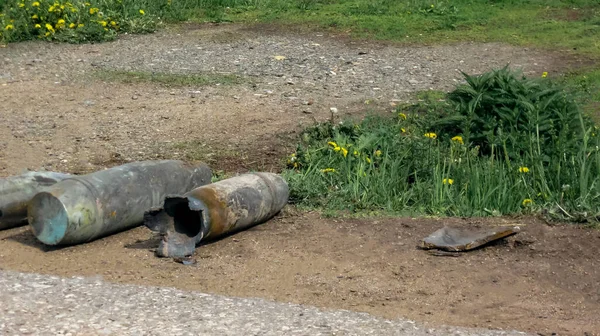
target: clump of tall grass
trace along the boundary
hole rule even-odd
[[[432,105],[401,107],[393,117],[371,116],[360,122],[322,123],[304,130],[296,152],[288,159],[289,169],[284,173],[292,189],[292,200],[300,205],[338,211],[378,211],[411,214],[426,214],[456,216],[472,216],[543,212],[549,215],[575,220],[597,219],[600,214],[600,158],[598,129],[583,114],[567,93],[547,79],[529,79],[505,68],[476,76],[465,76],[467,82],[450,93],[446,102]],[[429,110],[426,114],[416,113],[422,109]]]

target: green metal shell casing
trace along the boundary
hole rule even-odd
[[[194,188],[210,183],[212,173],[209,167],[203,164],[195,167],[188,166],[181,161],[170,160],[148,161],[131,163],[82,176],[73,177],[57,183],[47,190],[36,195],[30,202],[28,208],[28,220],[34,234],[43,243],[49,245],[72,245],[86,242],[140,225],[143,220],[144,212],[151,208],[161,205],[167,195],[183,193]]]

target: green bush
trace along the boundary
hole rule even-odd
[[[477,95],[487,97],[473,102],[465,92],[472,94],[464,85],[449,94],[449,101],[421,106],[401,107],[395,117],[369,117],[358,123],[350,122],[319,124],[304,131],[296,151],[288,160],[288,169],[284,174],[291,185],[291,200],[299,205],[337,211],[379,211],[396,213],[464,216],[543,212],[564,218],[583,220],[600,216],[600,143],[596,128],[585,119],[570,97],[545,79],[529,81],[505,69],[470,78],[468,82],[489,88],[479,90]],[[521,116],[509,127],[504,119],[513,117],[501,107],[514,105],[497,90],[498,75],[519,78],[506,92],[518,92],[527,86],[530,97],[547,97],[548,86],[552,86],[552,96],[565,99],[554,105],[551,99],[542,98],[534,100],[539,111],[523,110],[534,115]],[[569,114],[574,120],[562,120],[565,124],[543,127],[564,106],[570,106]],[[474,117],[475,113],[483,114],[482,121]],[[478,110],[481,105],[489,109],[484,112]],[[427,110],[426,115],[413,112]],[[474,119],[478,122],[464,122]]]
[[[466,141],[480,147],[483,154],[489,155],[492,147],[500,148],[503,155],[507,155],[514,160],[528,153],[534,155],[529,139],[534,135],[537,142],[545,145],[540,147],[539,160],[549,165],[551,158],[565,152],[570,153],[577,152],[583,131],[591,126],[590,120],[584,120],[584,129],[580,123],[581,113],[577,105],[562,88],[543,78],[537,79],[528,79],[506,68],[477,76],[464,75],[467,83],[458,87],[448,97],[456,109],[456,113],[449,117],[441,119],[438,123],[441,132],[445,133],[449,131],[463,135]]]
[[[0,18],[0,40],[6,42],[22,41],[35,38],[76,43],[88,41],[107,41],[115,38],[118,32],[142,33],[154,31],[159,22],[157,17],[146,12],[144,8],[121,0],[106,0],[88,1],[74,0],[70,1],[60,0],[55,1],[41,0],[10,0],[5,3]]]

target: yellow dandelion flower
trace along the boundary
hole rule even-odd
[[[54,29],[51,24],[47,23],[46,22],[45,27],[49,32],[54,32]]]
[[[454,181],[453,179],[444,178],[446,179],[442,179],[444,180],[442,181],[444,185],[449,184],[447,185],[451,185],[455,182]]]
[[[65,20],[63,19],[59,19],[57,22],[56,26],[58,27],[60,26],[64,26],[65,24]]]
[[[342,153],[343,156],[346,157],[347,157],[348,151],[347,149],[342,147],[341,149]]]
[[[456,136],[451,139],[451,140],[458,143],[462,145],[463,143],[464,145],[463,138],[460,136]]]
[[[19,6],[21,8],[25,7],[25,4],[24,3],[20,3]]]
[[[81,23],[77,25],[77,28],[82,28],[85,26],[83,25],[85,24]]]
[[[89,10],[89,14],[92,15],[93,15],[99,12],[99,9],[97,8],[90,8]]]
[[[33,19],[37,19],[40,17],[36,14],[35,14],[30,17]]]
[[[57,6],[53,5],[49,7],[48,12],[52,12],[57,8],[55,7]]]
[[[333,173],[337,171],[333,168],[325,168],[327,169],[322,169],[321,172],[324,173]]]
[[[401,132],[404,133],[406,133],[406,130],[403,128],[401,128]]]
[[[380,157],[382,154],[381,150],[377,150],[375,153],[376,156]]]
[[[338,146],[335,142],[331,141],[327,143],[329,144],[328,145],[332,146],[333,147],[338,147]]]
[[[425,133],[424,136],[431,139],[436,139],[437,137],[437,135],[435,133],[431,132],[427,133]]]
[[[14,29],[14,26],[11,24],[9,24],[5,26],[5,30],[10,30]]]
[[[145,15],[145,11],[142,9],[140,9],[139,12],[141,15]]]
[[[111,21],[110,24],[110,25],[114,27],[118,24],[114,21]]]
[[[354,150],[353,155],[355,156],[359,156],[359,152],[356,150]]]
[[[64,5],[60,5],[60,9],[63,10],[64,10],[65,6]]]
[[[68,25],[70,26],[68,27],[72,29],[76,27],[76,24],[75,23],[71,23]]]
[[[523,167],[519,167],[519,172],[522,173],[527,173],[529,172],[529,168],[524,166]]]
[[[366,162],[370,164],[372,162],[370,158],[367,156],[365,159]]]
[[[341,150],[341,147],[337,146],[332,149],[337,152]]]
[[[527,206],[532,204],[534,202],[531,199],[527,198],[528,199],[524,199],[522,202],[522,206]]]
[[[543,72],[542,74],[542,78],[546,78],[548,76],[548,72]]]
[[[47,32],[43,35],[47,37],[52,33],[48,32]]]
[[[399,117],[405,120],[407,119],[407,118],[406,114],[403,113],[399,113]]]
[[[35,28],[40,29],[41,27],[41,25],[39,24],[35,24]]]
[[[106,27],[108,23],[105,21],[98,21],[98,22],[101,26]]]
[[[39,7],[40,5],[40,3],[36,1],[37,2],[33,2],[32,5],[34,7]]]

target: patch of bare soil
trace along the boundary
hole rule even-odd
[[[164,286],[244,297],[261,297],[283,301],[366,312],[391,319],[401,317],[437,324],[522,330],[547,335],[597,335],[600,330],[600,295],[597,287],[600,282],[600,232],[572,226],[548,226],[532,218],[514,220],[504,219],[378,219],[362,220],[324,219],[315,214],[281,216],[275,220],[218,241],[199,247],[196,252],[197,265],[186,266],[173,261],[154,257],[152,249],[157,246],[157,238],[146,228],[138,228],[83,245],[54,249],[40,245],[26,227],[0,232],[0,267],[13,270],[67,276],[99,276],[109,281]],[[416,248],[419,240],[446,224],[461,226],[481,226],[506,225],[512,223],[523,224],[524,231],[502,242],[455,257],[434,256]]]

